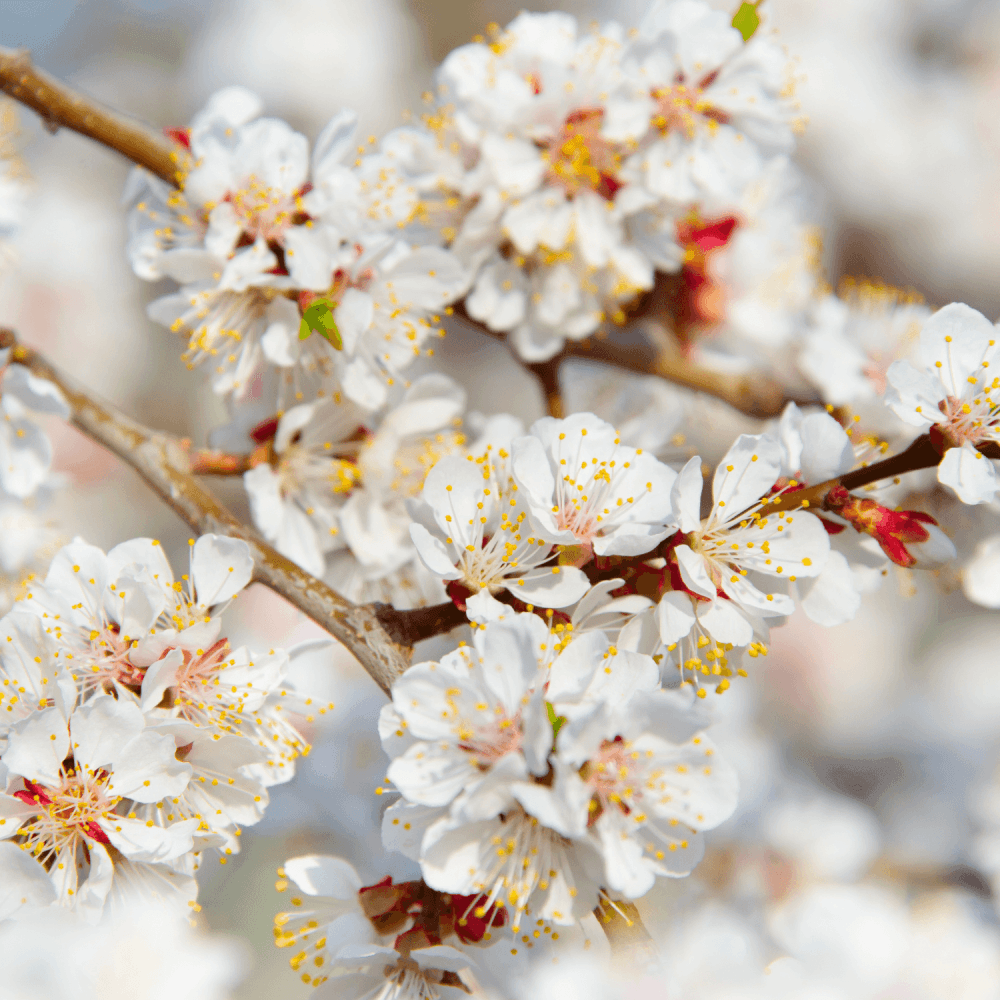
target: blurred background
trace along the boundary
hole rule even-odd
[[[914,872],[961,888],[990,921],[990,822],[1000,822],[1000,798],[993,792],[1000,717],[997,615],[969,605],[948,576],[922,582],[901,573],[868,598],[856,622],[824,630],[797,618],[779,632],[764,667],[719,700],[719,742],[730,747],[744,778],[741,812],[713,837],[714,853],[700,878],[710,880],[733,842],[754,843],[789,856],[820,852],[811,862],[837,871]],[[964,300],[994,319],[1000,311],[1000,6],[993,0],[767,0],[761,11],[799,62],[801,104],[810,121],[797,158],[817,191],[816,216],[825,220],[824,267],[833,287],[843,275],[877,278],[921,292],[932,305]],[[239,82],[261,93],[270,112],[312,137],[341,105],[357,108],[363,135],[381,135],[418,106],[438,60],[493,21],[504,24],[519,11],[521,0],[90,0],[0,0],[0,45],[29,48],[37,64],[111,105],[157,126],[184,125],[216,87]],[[201,378],[181,365],[179,342],[145,317],[145,304],[166,290],[134,279],[125,258],[125,218],[118,206],[128,164],[70,132],[49,136],[29,113],[22,113],[19,143],[35,185],[33,215],[17,243],[19,266],[0,288],[0,320],[141,421],[202,442],[226,412]],[[373,723],[383,698],[346,653],[317,653],[301,672],[338,705],[293,784],[275,790],[266,821],[243,834],[243,853],[223,867],[210,858],[203,873],[203,916],[210,927],[250,939],[256,961],[239,997],[307,994],[270,942],[272,918],[283,902],[274,890],[275,868],[287,857],[316,850],[346,854],[374,881],[386,871],[369,852],[377,841],[378,801],[372,792],[385,773]],[[54,427],[58,468],[73,481],[51,512],[64,531],[105,547],[135,535],[160,537],[179,561],[188,532],[128,471],[70,429]],[[475,392],[481,411],[513,410],[529,421],[541,413],[541,399],[497,343],[450,336],[437,360]],[[232,610],[236,641],[290,644],[319,632],[274,596],[252,590]],[[646,5],[639,0],[567,2],[557,6],[585,20],[607,17],[634,24]],[[815,825],[787,819],[790,802],[822,802]],[[645,903],[653,923],[671,907],[670,885]],[[233,507],[247,514],[237,484],[220,484]],[[708,429],[732,429],[716,408]]]

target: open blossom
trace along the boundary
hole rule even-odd
[[[346,397],[368,410],[376,410],[388,400],[389,387],[402,380],[401,372],[423,353],[430,357],[434,350],[424,348],[429,338],[443,335],[438,326],[443,311],[461,294],[467,282],[465,271],[453,255],[437,247],[412,248],[394,239],[373,236],[364,247],[360,243],[341,252],[319,293],[299,295],[299,306],[306,309],[307,326],[310,306],[329,309],[341,344],[338,350],[333,350],[327,337],[315,332],[303,340],[299,323],[271,323],[261,342],[267,360],[285,370],[296,389],[296,401],[303,398],[302,384],[322,387],[324,377],[336,376]]]
[[[1000,377],[990,373],[999,353],[996,328],[982,314],[964,304],[952,303],[928,318],[920,334],[918,355],[922,370],[901,359],[888,368],[885,401],[901,420],[914,427],[929,428],[938,436],[943,457],[938,467],[938,481],[953,489],[963,503],[978,504],[991,500],[997,491],[997,475],[991,460],[983,455],[977,446],[1000,441],[1000,415],[991,395],[1000,389]]]
[[[677,473],[647,453],[622,445],[615,429],[592,414],[582,413],[564,419],[542,418],[532,426],[529,436],[517,439],[512,446],[512,474],[533,525],[548,539],[563,546],[578,546],[583,555],[638,555],[651,550],[674,530],[676,522],[670,495]]]
[[[53,623],[52,631],[83,691],[112,689],[121,685],[134,691],[143,683],[143,670],[168,648],[192,650],[213,645],[221,629],[220,613],[250,580],[252,563],[246,543],[216,535],[204,535],[191,546],[191,572],[177,582],[158,541],[138,538],[118,545],[108,553],[77,539],[54,556],[44,583],[34,587],[24,607]]]
[[[410,525],[411,536],[423,563],[443,579],[456,582],[472,594],[464,602],[473,618],[494,618],[509,610],[494,598],[503,588],[524,602],[546,607],[564,607],[577,602],[591,586],[584,572],[572,566],[553,565],[554,542],[535,530],[509,472],[509,452],[503,449],[480,465],[471,457],[447,456],[430,471],[422,494],[433,518],[430,529],[417,521]]]
[[[676,563],[680,588],[703,599],[727,598],[733,607],[717,606],[748,643],[752,630],[749,623],[740,618],[740,612],[766,617],[790,614],[795,603],[787,593],[760,590],[750,572],[793,582],[799,577],[818,576],[829,554],[829,538],[818,519],[806,511],[767,513],[767,497],[781,473],[781,450],[777,440],[768,436],[741,435],[719,463],[713,481],[713,506],[705,521],[700,516],[702,486],[701,461],[698,457],[689,461],[678,477],[672,493],[681,531],[670,556]]]
[[[380,727],[385,747],[393,757],[388,775],[404,797],[387,810],[382,824],[385,845],[419,859],[425,882],[440,891],[484,897],[484,906],[503,905],[513,912],[512,929],[516,932],[525,911],[554,923],[571,924],[594,907],[602,878],[600,845],[586,834],[586,823],[571,823],[546,779],[553,738],[553,716],[546,689],[560,691],[568,717],[586,716],[602,704],[623,705],[637,691],[653,691],[659,683],[659,672],[651,657],[614,648],[600,631],[565,642],[558,642],[535,615],[519,615],[476,632],[475,649],[461,648],[439,662],[414,666],[393,686],[394,705],[383,710]]]
[[[888,367],[896,360],[909,357],[916,348],[921,329],[932,313],[918,297],[891,287],[871,282],[848,283],[839,290],[839,296],[828,295],[815,304],[809,327],[804,336],[798,364],[803,373],[820,389],[824,400],[837,406],[874,400],[886,391]]]
[[[555,751],[555,794],[562,807],[566,833],[589,836],[600,844],[607,887],[632,899],[647,893],[657,877],[689,874],[703,853],[701,831],[718,825],[736,809],[737,776],[703,733],[707,719],[693,708],[690,691],[657,691],[638,694],[624,705],[605,702],[593,706],[588,712],[570,717],[560,729]],[[573,694],[573,686],[561,686],[556,667],[548,693],[555,715],[563,715],[573,707],[572,699],[565,707],[562,699]],[[598,660],[592,669],[602,669]]]
[[[74,710],[67,720],[59,708],[46,708],[20,721],[8,734],[7,745],[0,758],[8,774],[7,793],[0,796],[2,838],[12,838],[37,862],[36,880],[50,880],[60,904],[99,915],[117,876],[133,889],[149,888],[157,895],[170,880],[160,878],[158,870],[190,851],[197,820],[186,820],[162,827],[135,817],[131,803],[153,802],[182,793],[190,778],[191,767],[176,758],[173,738],[144,731],[144,718],[138,707],[102,694]],[[176,891],[193,899],[192,887],[182,880]]]
[[[59,389],[51,383],[34,375],[22,365],[11,362],[11,348],[0,350],[0,489],[10,496],[21,499],[31,496],[42,486],[48,476],[52,458],[52,445],[44,431],[31,417],[31,413],[51,414],[67,420],[70,411]]]
[[[651,6],[629,43],[622,60],[635,92],[633,101],[645,103],[651,123],[652,141],[646,141],[625,165],[626,178],[637,172],[644,187],[653,195],[678,203],[704,202],[710,211],[738,199],[745,185],[759,174],[767,157],[791,151],[794,144],[790,81],[787,62],[779,47],[759,32],[746,43],[728,15],[699,0],[660,0]]]
[[[272,444],[273,464],[262,463],[244,473],[244,483],[249,496],[254,523],[279,551],[313,575],[322,576],[325,564],[324,554],[342,544],[338,522],[339,509],[361,479],[356,459],[365,437],[361,410],[336,398],[320,404],[303,404],[283,413],[277,422]]]
[[[445,596],[439,579],[419,562],[408,531],[407,501],[418,498],[429,470],[444,456],[461,447],[465,440],[460,418],[465,408],[465,392],[459,385],[444,375],[433,373],[417,378],[394,407],[386,412],[359,449],[356,458],[358,484],[340,510],[339,524],[344,546],[329,558],[328,582],[354,601],[384,600],[398,607],[440,602]]]

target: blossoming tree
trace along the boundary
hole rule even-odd
[[[343,858],[313,855],[288,859],[279,876],[291,906],[275,918],[275,938],[301,980],[338,997],[506,996],[513,987],[497,955],[544,945],[556,957],[600,925],[611,945],[610,964],[655,959],[637,904],[659,880],[687,876],[702,860],[705,833],[730,817],[740,797],[735,768],[710,738],[716,700],[734,684],[754,684],[753,665],[796,609],[825,628],[847,622],[892,566],[934,569],[958,557],[947,528],[949,511],[996,502],[1000,433],[997,328],[962,303],[934,311],[881,285],[832,293],[822,281],[808,201],[790,157],[803,122],[791,63],[750,2],[726,14],[699,0],[657,0],[637,26],[580,26],[566,13],[524,14],[447,56],[420,119],[359,147],[355,114],[339,108],[312,144],[238,86],[217,92],[188,125],[153,130],[98,106],[35,68],[26,53],[0,52],[0,88],[46,121],[107,145],[136,164],[125,191],[129,258],[137,279],[172,283],[148,314],[183,344],[184,361],[229,406],[230,424],[211,431],[205,448],[141,425],[96,397],[32,345],[31,329],[0,331],[0,565],[5,575],[0,640],[0,912],[23,937],[47,918],[112,928],[137,904],[183,914],[197,907],[199,865],[238,852],[240,831],[263,818],[270,787],[293,780],[307,721],[334,709],[286,678],[300,650],[233,648],[223,614],[252,580],[280,594],[350,650],[386,695],[376,727],[388,760],[382,842],[411,861],[414,878],[366,884]],[[67,420],[130,466],[193,530],[188,570],[177,575],[155,539],[124,539],[107,553],[77,538],[51,554],[52,532],[36,511],[53,484],[45,419]],[[478,372],[457,381],[435,368],[434,345],[445,336],[500,338],[543,394],[549,414],[533,423],[468,406]],[[570,358],[629,373],[621,394],[569,413],[565,403]],[[965,576],[972,600],[999,606],[998,546],[987,538]],[[241,523],[204,484],[215,476],[241,477],[253,523]],[[740,434],[702,433],[694,409],[707,396],[730,408]],[[10,163],[0,188],[0,223],[12,232],[27,195]],[[936,474],[934,515],[911,497]]]

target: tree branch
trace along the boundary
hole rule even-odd
[[[387,694],[393,681],[408,667],[412,650],[382,623],[392,621],[391,609],[353,604],[274,550],[254,530],[240,523],[210,492],[203,488],[192,474],[185,449],[177,438],[151,430],[127,417],[108,403],[98,401],[32,349],[17,343],[14,333],[0,330],[0,348],[13,347],[12,359],[28,367],[35,375],[52,382],[62,391],[71,409],[73,425],[105,447],[134,470],[197,534],[214,532],[242,539],[249,545],[254,564],[254,579],[287,599],[348,648]]]
[[[930,435],[924,434],[915,439],[904,451],[874,464],[854,470],[841,476],[801,490],[784,492],[769,502],[767,508],[768,513],[804,507],[822,509],[831,490],[839,485],[850,491],[889,478],[894,478],[911,471],[935,467],[940,463],[942,455],[932,444]]]
[[[659,350],[647,343],[621,343],[610,338],[592,337],[581,341],[567,341],[557,359],[577,357],[593,360],[638,373],[657,376],[675,384],[704,393],[719,399],[746,415],[761,419],[779,416],[789,401],[800,405],[821,405],[818,395],[789,396],[781,382],[760,373],[734,375],[717,371],[691,362],[680,354]],[[462,302],[453,306],[453,312],[466,323],[493,338],[506,341],[505,334],[493,330],[469,316]],[[521,362],[541,380],[551,407],[551,396],[544,376],[538,369],[553,362],[546,362],[539,365]]]
[[[612,901],[602,894],[599,904],[593,911],[608,939],[612,952],[616,958],[647,965],[656,961],[656,950],[652,939],[642,922],[635,904],[627,901]]]
[[[0,48],[0,90],[37,113],[51,132],[65,126],[116,151],[174,186],[178,183],[179,152],[166,138],[147,126],[119,115],[33,66],[29,51]]]
[[[564,355],[560,354],[547,361],[523,365],[539,380],[545,399],[548,416],[559,418],[565,417],[559,374],[561,361]]]

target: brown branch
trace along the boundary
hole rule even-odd
[[[418,641],[448,632],[460,625],[468,624],[467,612],[461,611],[453,602],[449,601],[441,604],[408,610],[398,610],[386,604],[377,603],[373,605],[377,617],[388,634],[401,646],[411,647]]]
[[[627,901],[612,901],[602,894],[599,904],[593,911],[607,937],[615,958],[646,965],[656,962],[656,951],[652,938],[642,923],[635,904]]]
[[[29,51],[0,48],[0,90],[37,113],[51,132],[63,127],[69,128],[118,152],[172,185],[177,185],[180,153],[166,138],[147,126],[119,115],[33,66]]]
[[[729,374],[699,365],[678,354],[669,354],[644,344],[623,344],[610,339],[592,338],[584,341],[567,343],[565,350],[567,356],[586,358],[638,373],[655,375],[675,384],[713,396],[748,416],[761,419],[779,416],[789,401],[801,405],[820,405],[819,396],[788,395],[784,386],[772,377],[761,373]]]
[[[71,409],[71,421],[82,432],[111,451],[133,470],[197,533],[215,532],[242,539],[249,545],[254,564],[254,579],[284,597],[347,647],[387,694],[393,681],[408,667],[411,653],[408,644],[399,642],[382,624],[393,616],[368,605],[355,605],[275,551],[254,530],[240,523],[213,495],[202,487],[192,473],[183,444],[178,439],[141,426],[107,403],[98,401],[32,349],[19,344],[11,331],[0,331],[0,348],[13,347],[13,359],[29,368],[35,375],[50,381],[61,390]]]
[[[785,492],[770,501],[767,508],[768,513],[804,507],[813,508],[823,508],[831,489],[840,485],[849,491],[889,478],[894,478],[908,472],[937,466],[941,460],[941,453],[933,446],[930,436],[926,434],[917,438],[902,452],[877,463],[854,470],[841,476],[802,490]]]
[[[662,351],[647,343],[622,343],[607,337],[598,336],[581,341],[566,341],[558,360],[570,357],[586,358],[640,374],[655,375],[667,381],[717,398],[748,416],[763,419],[779,416],[789,401],[801,405],[820,405],[822,401],[815,395],[789,395],[782,384],[768,375],[753,373],[735,375],[721,372],[691,362],[680,354]],[[469,316],[462,302],[453,306],[453,313],[469,325],[495,339],[507,340],[505,335],[491,329]],[[548,399],[549,393],[538,365],[524,364],[541,380]]]
[[[544,362],[525,364],[524,367],[535,375],[539,382],[545,397],[546,409],[549,416],[561,418],[565,415],[559,375],[561,361],[564,355],[560,354]]]
[[[209,449],[190,448],[190,440],[184,439],[178,443],[186,451],[190,473],[197,475],[228,476],[240,475],[258,465],[270,461],[271,453],[270,444],[261,445],[248,454],[239,454]]]

